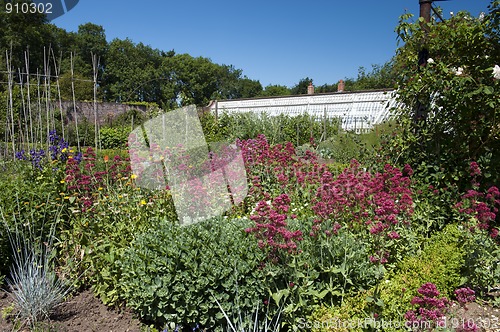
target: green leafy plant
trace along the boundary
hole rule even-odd
[[[485,230],[476,230],[472,232],[465,230],[464,232],[462,248],[465,253],[464,257],[465,261],[461,272],[465,279],[465,283],[478,291],[478,294],[483,296],[500,283],[500,247],[490,235]]]
[[[304,317],[311,315],[320,304],[337,305],[342,306],[346,299],[357,292],[374,287],[379,277],[379,268],[369,261],[370,249],[367,241],[346,229],[340,229],[336,235],[331,236],[305,237],[299,245],[297,254],[291,255],[282,264],[271,269],[272,274],[266,283],[272,299],[277,306],[283,306],[283,321],[290,329],[298,325]],[[304,231],[309,230],[313,223],[302,220],[293,223],[291,227],[297,227],[300,222]]]
[[[120,127],[102,127],[99,132],[100,138],[100,144],[101,148],[106,149],[110,149],[125,148],[127,143],[129,133],[131,132],[130,128]]]
[[[238,296],[241,300],[237,307],[243,312],[253,311],[257,304],[263,302],[267,297],[262,283],[265,277],[265,270],[261,265],[264,255],[258,248],[253,238],[245,234],[244,230],[249,224],[248,220],[242,219],[229,220],[220,218],[185,227],[180,226],[168,221],[160,221],[133,241],[131,246],[124,252],[119,261],[121,276],[117,284],[117,291],[121,298],[126,301],[128,306],[134,309],[141,318],[158,326],[163,326],[168,323],[173,323],[186,326],[196,323],[209,328],[224,326],[224,318],[215,300],[219,302],[232,315],[236,306],[234,299]]]
[[[215,122],[211,115],[202,116],[202,122],[205,133],[208,134],[210,139],[216,138],[220,140],[220,136],[221,132],[226,140],[233,141],[237,139],[250,139],[262,135],[266,136],[271,144],[282,144],[289,142],[297,146],[311,142],[311,137],[313,142],[319,142],[339,132],[339,121],[336,119],[323,119],[319,121],[312,116],[307,114],[295,116],[291,116],[283,114],[276,116],[271,116],[265,113],[259,114],[248,112],[249,113],[228,114],[222,113]],[[217,134],[216,136],[214,130],[218,128]]]

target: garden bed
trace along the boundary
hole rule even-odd
[[[122,310],[110,308],[105,305],[93,295],[91,291],[84,291],[73,296],[57,307],[55,311],[50,317],[50,319],[39,323],[39,327],[44,331],[70,332],[74,331],[97,332],[105,331],[122,332],[137,332],[141,331],[141,322],[128,310]],[[4,313],[13,303],[9,294],[0,290],[0,310],[2,314],[0,317],[0,332],[13,331],[14,326],[11,318],[4,318]],[[20,331],[30,331],[26,327]]]

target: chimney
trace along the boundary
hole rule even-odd
[[[314,87],[312,83],[313,82],[310,82],[308,87],[307,90],[307,94],[314,94]]]
[[[338,92],[344,92],[345,86],[345,84],[343,80],[340,80],[338,84]]]

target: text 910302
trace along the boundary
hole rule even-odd
[[[53,8],[52,3],[11,3],[7,2],[5,5],[5,11],[9,14],[13,13],[17,14],[21,13],[26,14],[33,14],[37,13],[44,14],[52,14]]]

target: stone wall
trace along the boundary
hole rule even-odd
[[[141,112],[147,112],[147,107],[143,105],[131,105],[107,102],[99,102],[97,105],[97,117],[99,125],[104,125],[112,123],[113,119],[119,115],[127,112],[131,110],[138,110]],[[76,115],[78,122],[83,122],[85,117],[89,123],[94,123],[95,115],[93,102],[75,102],[76,110]],[[75,114],[73,102],[69,101],[62,101],[62,107],[63,113],[69,123],[76,121],[75,120]],[[60,106],[58,101],[53,104],[54,109],[57,109],[56,116],[58,116]]]

